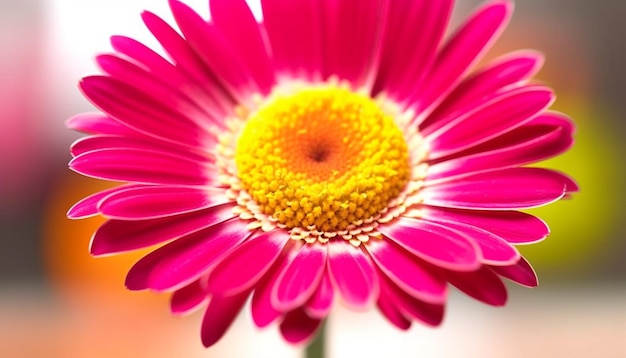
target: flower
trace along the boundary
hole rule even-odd
[[[79,88],[102,113],[78,115],[68,121],[68,127],[91,134],[73,143],[70,169],[87,176],[123,182],[120,186],[88,196],[69,210],[70,219],[101,215],[109,219],[94,234],[90,248],[92,255],[107,255],[160,244],[131,268],[125,281],[128,289],[172,292],[171,311],[178,315],[206,305],[200,336],[207,347],[220,339],[250,296],[254,324],[263,328],[276,320],[285,339],[293,344],[310,340],[337,300],[357,311],[376,306],[393,325],[406,330],[414,320],[434,327],[442,321],[449,284],[488,305],[503,305],[508,298],[502,276],[526,287],[538,284],[534,271],[513,245],[538,242],[549,234],[545,222],[520,210],[551,203],[578,189],[573,180],[558,172],[526,165],[560,154],[572,146],[574,126],[566,116],[548,110],[555,96],[545,85],[528,83],[542,64],[542,55],[531,51],[512,52],[475,71],[469,73],[505,26],[513,9],[509,1],[492,1],[479,8],[448,40],[442,41],[454,1],[303,0],[299,1],[262,0],[263,21],[257,22],[244,0],[211,0],[211,21],[207,22],[181,1],[169,1],[182,36],[153,13],[143,12],[143,20],[169,57],[169,61],[132,38],[112,36],[113,53],[96,57],[105,75],[83,78]]]

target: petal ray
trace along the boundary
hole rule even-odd
[[[287,254],[284,254],[277,259],[273,267],[264,275],[256,286],[251,303],[251,310],[253,321],[257,327],[261,328],[265,327],[273,322],[281,316],[282,312],[274,308],[272,304],[272,290],[278,277],[286,268],[290,261]],[[289,241],[286,245],[290,245]],[[288,247],[285,251],[289,251]]]
[[[123,191],[131,188],[142,187],[141,185],[127,184],[129,185],[123,185],[112,188],[95,193],[84,198],[75,204],[69,209],[67,214],[68,218],[73,219],[81,219],[94,216],[99,214],[98,203],[104,198],[111,194],[119,191]]]
[[[406,317],[398,306],[398,304],[392,295],[388,291],[385,283],[381,283],[380,288],[380,294],[377,303],[377,307],[381,312],[393,325],[402,330],[408,330],[411,326],[411,320]]]
[[[211,70],[202,61],[182,36],[168,24],[159,17],[147,11],[142,14],[142,18],[146,26],[173,60],[175,64],[175,68],[180,70],[184,74],[181,87],[193,90],[192,94],[200,97],[206,108],[214,108],[219,109],[215,114],[223,116],[230,113],[235,103],[233,98],[222,85]]]
[[[215,292],[221,295],[230,295],[238,293],[251,288],[266,274],[281,253],[286,244],[289,237],[285,232],[278,230],[274,230],[269,232],[256,233],[222,261],[213,269],[209,277],[208,285],[211,292]]]
[[[412,296],[420,300],[435,303],[440,303],[445,302],[446,296],[446,282],[442,276],[433,268],[399,247],[392,242],[380,241],[372,241],[367,243],[366,247],[377,266],[382,271],[396,284]]]
[[[71,129],[92,134],[121,135],[130,137],[139,135],[139,133],[110,117],[101,113],[83,113],[72,117],[66,121],[66,126]]]
[[[178,0],[170,0],[169,4],[175,19],[188,44],[197,55],[219,80],[221,85],[240,103],[246,103],[247,96],[258,91],[249,70],[235,51],[232,44],[219,32],[214,23],[208,23],[189,7]]]
[[[478,244],[481,254],[481,262],[486,264],[503,266],[517,262],[521,257],[518,251],[511,245],[502,239],[486,230],[466,224],[446,222],[448,227],[461,232]]]
[[[304,308],[307,315],[313,318],[321,319],[327,316],[332,308],[334,296],[334,289],[327,270],[326,269],[316,290]]]
[[[430,166],[427,173],[428,180],[442,179],[465,175],[487,170],[518,166],[532,163],[556,156],[573,146],[573,127],[566,118],[556,114],[543,114],[525,125],[488,142],[456,155],[451,159],[444,159]],[[546,124],[545,117],[551,117],[553,123]]]
[[[243,307],[251,291],[246,291],[233,296],[225,297],[214,296],[210,298],[209,304],[204,314],[201,329],[201,336],[202,342],[205,347],[209,347],[217,343],[226,332]]]
[[[130,86],[141,89],[150,89],[150,93],[151,97],[159,99],[165,107],[173,109],[182,114],[192,122],[198,125],[199,128],[208,128],[208,123],[219,123],[222,119],[211,115],[206,111],[208,108],[200,102],[192,100],[197,97],[197,95],[189,97],[184,91],[185,85],[174,86],[173,83],[177,78],[162,78],[137,64],[113,54],[106,54],[95,57],[102,70],[114,78]]]
[[[140,290],[148,288],[159,291],[173,290],[186,284],[196,279],[223,258],[251,234],[245,224],[236,219],[232,219],[209,227],[180,238],[165,245],[145,256],[130,269],[126,278],[126,286],[131,290]]]
[[[204,152],[200,150],[193,150],[192,148],[184,147],[170,143],[164,143],[145,136],[93,135],[92,136],[84,137],[74,142],[70,147],[70,151],[73,156],[78,156],[85,153],[90,152],[108,149],[128,149],[142,151],[165,151],[198,162],[213,162],[214,160],[209,153]]]
[[[443,319],[444,313],[444,304],[430,303],[422,301],[410,295],[397,286],[387,278],[381,275],[381,289],[389,299],[404,316],[417,320],[420,322],[433,327],[439,325]]]
[[[164,105],[161,98],[157,98],[143,89],[139,89],[112,77],[104,76],[90,76],[82,79],[80,88],[85,96],[100,109],[126,125],[140,132],[167,142],[177,143],[183,146],[202,147],[204,139],[200,128],[187,117],[175,109]]]
[[[109,220],[99,227],[92,238],[90,245],[90,253],[96,256],[123,252],[142,248],[157,244],[181,237],[224,221],[233,217],[232,210],[235,204],[227,204],[212,208],[172,217],[139,221],[135,221],[131,224],[124,220]]]
[[[180,315],[188,314],[198,308],[203,304],[208,301],[209,297],[204,280],[201,278],[175,291],[172,295],[170,301],[170,309],[173,314]]]
[[[210,0],[211,19],[220,31],[233,45],[254,78],[263,95],[268,94],[275,82],[274,73],[271,62],[265,47],[259,26],[248,6],[245,0]]]
[[[372,0],[349,0],[343,1],[328,0],[320,2],[323,6],[322,29],[324,35],[322,44],[323,52],[323,78],[327,79],[333,75],[350,82],[353,88],[370,87],[373,83],[375,73],[374,71],[378,64],[382,43],[382,35],[388,11],[388,1]],[[363,42],[362,39],[369,39]]]
[[[444,183],[426,187],[421,191],[425,204],[439,206],[470,209],[488,209],[495,210],[524,209],[541,206],[555,201],[563,197],[566,191],[567,182],[564,176],[556,172],[540,168],[512,168],[487,172],[483,172]]]
[[[280,325],[280,332],[287,342],[294,344],[303,344],[311,340],[319,328],[321,323],[321,320],[314,318],[308,316],[303,309],[297,309],[286,314],[284,319]]]
[[[475,12],[456,32],[446,43],[438,54],[434,64],[429,70],[429,74],[423,85],[414,92],[414,96],[418,113],[426,113],[448,93],[459,81],[467,70],[489,49],[491,44],[497,39],[509,20],[513,5],[507,1],[496,1],[487,4]]]
[[[525,258],[521,257],[519,261],[516,264],[507,266],[493,266],[489,268],[499,275],[509,279],[521,285],[529,287],[536,287],[538,284],[538,280],[535,272],[532,267]]]
[[[98,204],[100,212],[108,217],[124,220],[141,220],[154,219],[191,212],[228,203],[233,200],[228,199],[223,190],[211,188],[164,186],[133,187],[123,191],[118,191],[102,199]]]
[[[428,0],[418,0],[409,2],[391,1],[383,45],[383,53],[377,75],[377,79],[372,92],[375,95],[383,91],[389,97],[403,103],[425,77],[427,70],[434,62],[438,47],[443,37],[453,6],[453,1],[449,0],[432,1]]]
[[[543,56],[537,52],[526,50],[507,54],[495,60],[471,76],[463,80],[433,111],[420,126],[425,132],[432,132],[446,124],[452,119],[478,105],[485,100],[510,87],[524,84],[539,70],[543,63]]]
[[[302,0],[298,1],[284,0],[261,0],[263,13],[264,24],[270,43],[274,62],[278,75],[303,78],[310,81],[320,80],[322,68],[322,42],[321,9],[320,2],[316,0]]]
[[[325,246],[314,243],[301,246],[299,250],[278,277],[272,291],[272,305],[277,309],[281,311],[289,311],[303,305],[314,293],[326,269],[327,251]]]
[[[512,244],[516,244],[533,243],[544,239],[549,233],[549,229],[545,222],[534,216],[526,213],[514,211],[488,211],[466,210],[432,207],[427,206],[422,208],[420,215],[428,220],[438,221],[447,224],[457,222],[477,227],[492,233]]]
[[[84,153],[72,159],[69,164],[70,169],[87,176],[116,181],[123,181],[150,184],[199,185],[218,184],[216,179],[208,177],[210,165],[191,160],[188,158],[164,151],[145,150],[125,148],[108,148]]]
[[[418,257],[434,265],[453,270],[475,270],[479,265],[478,246],[471,240],[457,232],[450,230],[445,226],[440,224],[400,217],[390,225],[381,225],[378,228],[385,236],[394,241],[407,250]]]
[[[363,310],[368,308],[374,304],[379,292],[377,276],[372,264],[367,256],[362,250],[342,241],[330,241],[327,243],[328,249],[328,268],[334,287],[345,304],[349,307],[356,310]]]
[[[471,272],[448,272],[448,279],[454,286],[468,295],[484,303],[495,306],[502,306],[506,303],[508,296],[506,288],[504,284],[497,275],[492,272],[488,267],[481,267],[479,270]]]
[[[430,144],[431,153],[428,157],[432,160],[456,153],[488,141],[525,124],[529,122],[549,106],[554,100],[554,95],[549,89],[539,86],[529,86],[510,91],[502,94],[466,113],[434,132],[425,133],[426,139]]]

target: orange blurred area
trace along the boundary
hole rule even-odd
[[[93,258],[88,251],[91,237],[96,230],[106,219],[98,216],[80,220],[71,220],[66,217],[67,210],[79,200],[94,193],[120,184],[87,178],[68,171],[63,177],[49,201],[44,222],[44,237],[43,246],[44,258],[51,285],[61,297],[77,305],[82,300],[96,299],[121,304],[137,305],[142,308],[165,306],[167,302],[162,295],[130,292],[124,288],[124,278],[129,268],[150,250],[146,249],[115,255]]]
[[[275,326],[261,333],[252,325],[250,317],[240,317],[233,328],[234,332],[209,351],[202,347],[199,336],[202,312],[196,312],[182,318],[173,316],[169,312],[169,294],[159,294],[145,291],[139,292],[128,291],[124,286],[124,278],[128,269],[151,249],[138,250],[119,255],[93,258],[88,251],[91,236],[104,220],[101,216],[75,221],[67,219],[65,213],[74,203],[88,195],[118,185],[84,177],[68,171],[61,177],[45,209],[43,253],[49,291],[40,288],[22,287],[7,293],[0,292],[0,314],[0,357],[32,357],[75,358],[90,357],[99,358],[135,356],[140,357],[225,357],[235,352],[237,356],[248,356],[260,348],[262,352],[276,352],[275,357],[294,357],[299,350],[283,344]],[[256,342],[254,348],[239,345],[242,335]]]
[[[58,310],[55,314],[62,325],[56,325],[43,321],[39,330],[52,331],[52,336],[45,332],[42,336],[50,339],[35,345],[19,344],[15,347],[29,347],[28,351],[21,351],[19,356],[30,357],[45,356],[45,352],[58,352],[58,356],[77,357],[111,357],[123,352],[141,352],[146,354],[152,350],[151,357],[164,349],[159,345],[145,345],[148,341],[169,339],[177,324],[168,315],[168,295],[158,295],[148,292],[132,292],[125,289],[123,281],[126,272],[132,264],[145,254],[147,250],[105,257],[95,258],[88,253],[89,242],[93,233],[104,220],[101,216],[72,222],[64,215],[75,202],[88,195],[112,187],[111,183],[85,178],[69,171],[62,178],[48,203],[45,216],[43,249],[45,266],[49,284]],[[17,333],[18,337],[27,340],[28,336]],[[66,337],[77,337],[72,341]]]

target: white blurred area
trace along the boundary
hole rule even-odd
[[[548,290],[538,289],[525,292],[515,288],[507,306],[503,308],[489,307],[454,292],[448,305],[447,317],[441,327],[430,328],[416,324],[407,332],[396,330],[375,311],[357,313],[338,306],[332,314],[327,329],[327,358],[359,357],[364,358],[392,357],[397,358],[425,357],[430,358],[500,358],[553,357],[586,358],[592,357],[613,358],[626,357],[626,319],[626,290],[614,290],[604,287],[592,292],[578,289]],[[87,357],[140,357],[161,358],[180,357],[193,358],[216,357],[298,358],[304,356],[301,347],[293,347],[283,342],[275,325],[259,330],[252,323],[248,307],[237,319],[221,341],[209,349],[203,348],[200,342],[199,329],[202,314],[198,312],[188,317],[169,317],[165,305],[159,309],[143,310],[137,298],[131,306],[94,300],[81,305],[70,306],[33,290],[2,291],[0,296],[0,357],[82,358]]]
[[[0,0],[0,77],[0,178],[4,195],[0,203],[17,202],[31,210],[46,208],[47,194],[32,200],[34,191],[47,189],[65,173],[69,144],[79,135],[64,128],[63,121],[76,113],[94,109],[76,89],[80,77],[98,72],[93,60],[94,54],[110,52],[109,35],[118,34],[133,37],[158,50],[158,44],[143,26],[140,17],[141,10],[147,9],[174,23],[165,0]],[[6,270],[0,282],[0,357],[44,357],[49,358],[116,357],[302,357],[302,347],[292,347],[283,342],[275,326],[259,331],[255,328],[247,310],[238,319],[222,341],[207,351],[201,346],[199,330],[201,317],[199,313],[183,318],[169,316],[166,299],[143,308],[146,294],[129,292],[123,296],[100,297],[78,290],[59,294],[41,259],[39,231],[27,231],[32,247],[18,248],[29,241],[16,239],[11,225],[38,226],[44,213],[24,210],[9,212],[3,222],[0,251],[6,252],[0,270]],[[407,333],[396,330],[376,312],[355,313],[339,308],[332,314],[328,330],[328,358],[359,357],[427,357],[497,358],[518,357],[626,357],[626,285],[610,283],[562,285],[552,282],[537,289],[512,288],[508,305],[503,308],[488,307],[458,293],[453,293],[443,325],[435,329],[415,325]],[[41,277],[23,279],[9,271],[20,265],[39,267]],[[209,12],[207,0],[184,0],[206,18]],[[459,1],[459,9],[465,14],[479,1]],[[58,237],[57,240],[76,240],[77,246],[85,243],[73,237]],[[16,206],[6,204],[0,210],[14,210]],[[568,1],[546,1],[545,4],[564,4]],[[253,2],[258,16],[258,0]],[[117,281],[123,291],[122,276]],[[518,0],[518,9],[526,4]],[[23,255],[35,251],[31,257]]]
[[[47,0],[42,3],[46,27],[44,38],[46,59],[45,64],[49,91],[47,95],[48,105],[57,113],[62,113],[66,119],[75,114],[77,108],[84,110],[93,110],[77,89],[78,79],[88,75],[96,74],[99,72],[93,56],[113,51],[108,38],[113,35],[123,35],[135,38],[161,53],[159,45],[142,23],[140,15],[142,11],[148,10],[161,16],[170,23],[174,23],[166,1],[131,0]],[[187,2],[206,17],[209,13],[207,2],[199,0]],[[51,129],[62,139],[75,134],[67,130],[56,121]]]

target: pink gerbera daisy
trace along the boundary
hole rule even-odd
[[[143,21],[168,54],[168,60],[130,37],[112,36],[113,53],[96,57],[105,75],[84,77],[79,88],[102,113],[78,115],[68,121],[68,127],[91,134],[73,143],[71,169],[87,176],[123,182],[121,186],[88,196],[69,210],[70,219],[100,214],[109,219],[93,234],[91,254],[104,255],[160,245],[130,268],[125,285],[130,289],[172,292],[171,311],[178,315],[206,305],[201,334],[204,345],[210,346],[220,339],[250,296],[253,321],[260,328],[277,321],[285,340],[294,343],[309,341],[337,301],[356,311],[376,307],[393,325],[406,330],[414,320],[434,327],[442,321],[449,284],[489,305],[504,305],[507,295],[501,276],[528,287],[537,285],[535,273],[513,245],[537,242],[547,236],[548,228],[540,219],[520,211],[553,202],[578,189],[573,181],[561,173],[526,165],[557,155],[571,146],[574,127],[565,116],[547,110],[555,98],[550,88],[528,82],[542,64],[541,54],[529,51],[510,53],[475,71],[469,72],[502,31],[513,9],[509,1],[492,1],[478,9],[454,34],[442,42],[454,1],[450,0],[262,0],[263,20],[257,21],[244,0],[210,0],[211,20],[207,22],[181,1],[169,1],[180,33],[152,13],[142,13]]]

